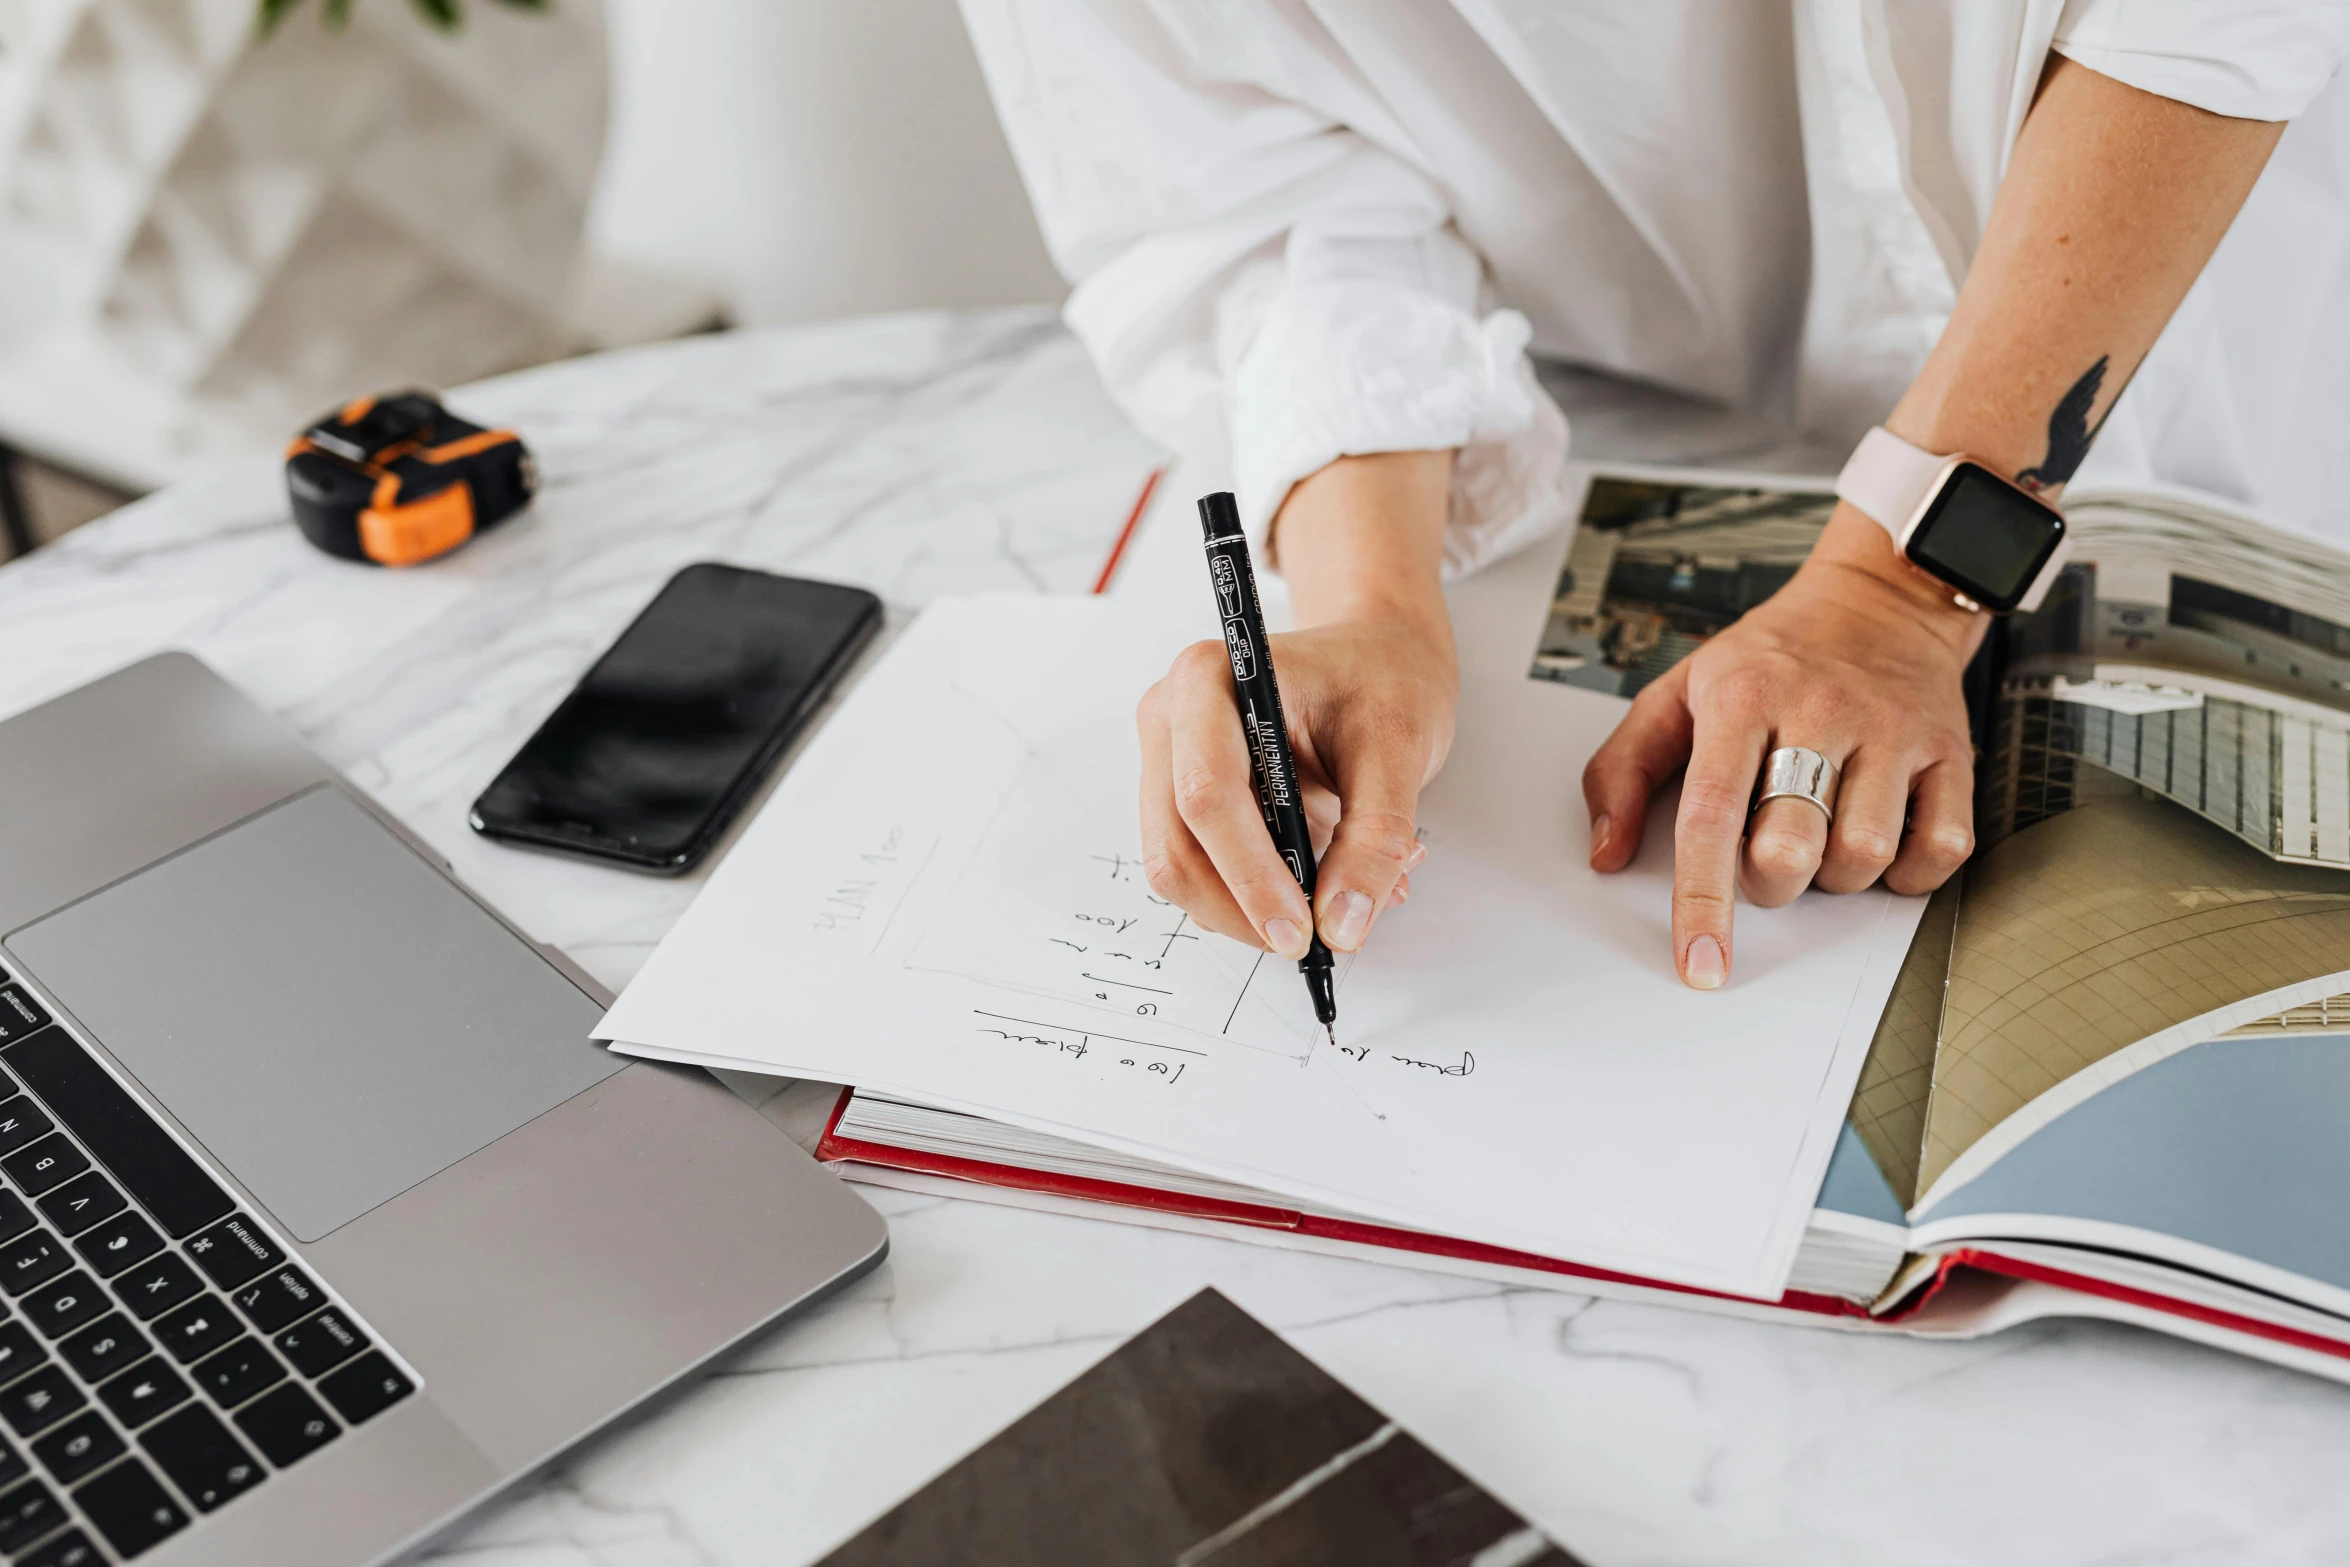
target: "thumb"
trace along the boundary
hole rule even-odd
[[[1373,754],[1352,762],[1339,779],[1340,816],[1317,874],[1315,905],[1317,927],[1325,943],[1336,950],[1352,952],[1363,944],[1371,924],[1414,861],[1418,845],[1415,828],[1416,803],[1425,764],[1399,754]]]

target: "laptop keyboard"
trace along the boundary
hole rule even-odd
[[[132,1096],[21,987],[0,971],[0,1296],[0,1555],[16,1567],[80,1567],[135,1558],[409,1395],[415,1386],[345,1305],[332,1300]]]

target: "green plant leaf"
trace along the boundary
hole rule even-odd
[[[429,24],[444,32],[455,32],[461,27],[463,18],[458,0],[412,0],[415,10]]]
[[[299,0],[260,0],[255,22],[257,36],[265,38],[272,34],[285,15],[292,10]]]

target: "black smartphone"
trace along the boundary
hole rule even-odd
[[[700,859],[884,621],[881,601],[863,589],[704,562],[679,570],[475,801],[469,824],[490,838],[591,855],[658,872],[683,872]]]

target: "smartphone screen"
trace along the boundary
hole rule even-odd
[[[474,803],[473,828],[491,837],[591,854],[651,869],[679,872],[695,864],[883,621],[881,601],[862,589],[713,564],[696,564],[677,572]]]

